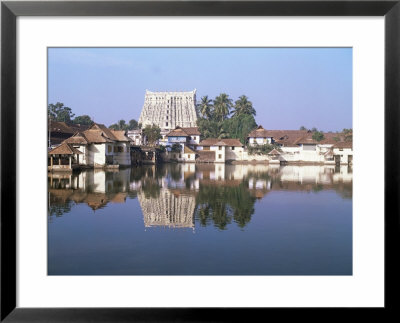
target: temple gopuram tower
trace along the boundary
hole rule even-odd
[[[188,92],[153,92],[146,90],[144,103],[139,120],[143,129],[146,125],[150,125],[154,124],[158,126],[163,130],[170,130],[174,129],[178,126],[183,127],[196,127],[197,116],[196,109],[196,89]]]

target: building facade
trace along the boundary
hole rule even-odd
[[[171,130],[176,128],[177,126],[182,127],[196,127],[197,116],[196,107],[196,90],[185,92],[153,92],[146,90],[144,103],[139,120],[143,128],[149,125],[155,124],[163,130]]]

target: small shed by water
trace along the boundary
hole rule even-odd
[[[49,151],[48,154],[50,158],[48,169],[51,171],[71,171],[75,167],[79,165],[79,156],[83,153],[67,143],[64,143],[59,146]]]

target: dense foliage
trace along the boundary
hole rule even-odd
[[[312,137],[312,139],[316,141],[320,141],[324,139],[325,138],[323,132],[319,131],[314,131]]]
[[[209,186],[201,185],[196,200],[196,205],[195,218],[199,221],[202,226],[206,226],[212,223],[216,227],[221,230],[227,229],[225,227],[233,221],[240,227],[244,227],[251,219],[251,217],[254,212],[254,205],[256,198],[250,194],[247,188],[249,183],[243,182],[238,187],[220,186]]]
[[[82,115],[74,118],[73,122],[74,124],[87,125],[89,126],[93,124],[93,121],[90,116],[86,115]]]
[[[268,144],[260,145],[256,144],[256,145],[248,147],[248,151],[249,155],[266,155],[272,151],[274,149],[275,149],[280,152],[282,151],[279,145],[273,144]]]
[[[239,139],[244,145],[245,143],[249,132],[256,128],[257,125],[254,118],[256,112],[252,104],[245,95],[240,96],[233,106],[231,98],[223,92],[212,101],[206,96],[202,97],[200,102],[197,107],[200,117],[197,122],[198,127],[203,139],[210,138],[217,138],[221,139],[226,138],[234,138]],[[232,114],[231,118],[227,117]]]
[[[152,126],[148,125],[142,130],[143,135],[145,136],[149,145],[153,145],[155,144],[157,140],[162,138],[161,134],[161,130],[158,126],[153,124]]]
[[[121,119],[116,123],[109,126],[110,129],[117,130],[126,130],[124,131],[131,130],[140,129],[141,124],[138,123],[135,119],[131,119],[128,124],[127,124],[125,120]]]
[[[50,103],[48,106],[48,115],[50,120],[55,121],[69,123],[71,123],[71,119],[75,116],[70,107],[64,106],[64,104],[60,102],[58,102],[55,104]]]

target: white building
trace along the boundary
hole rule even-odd
[[[102,167],[114,165],[128,166],[131,164],[130,149],[130,139],[125,135],[125,131],[113,130],[109,129],[103,125],[94,123],[89,129],[82,132],[78,132],[73,136],[65,140],[64,143],[66,143],[82,152],[82,156],[79,161],[79,165],[84,165],[96,167]]]
[[[139,120],[143,128],[149,125],[156,125],[163,130],[170,130],[174,129],[178,126],[183,127],[196,127],[197,116],[196,107],[196,90],[185,92],[153,92],[146,90],[144,103]]]

